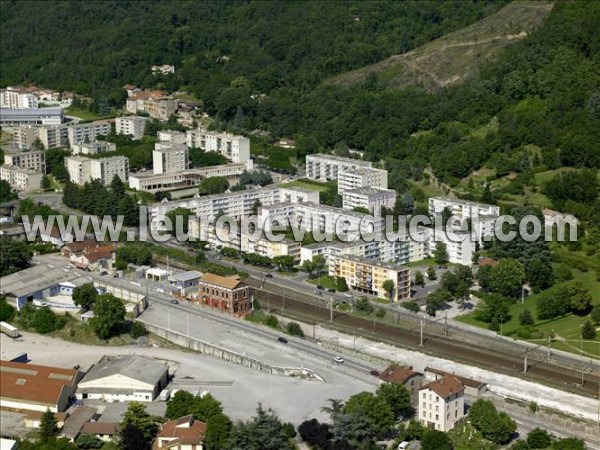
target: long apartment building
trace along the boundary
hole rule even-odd
[[[329,275],[339,277],[345,278],[348,286],[357,291],[377,296],[381,298],[390,298],[392,302],[398,302],[410,299],[410,290],[411,286],[410,275],[410,269],[401,265],[368,259],[350,255],[333,257],[329,265]],[[383,286],[386,280],[392,280],[394,287],[390,297]]]
[[[45,126],[37,128],[37,136],[40,140],[45,149],[51,149],[65,147],[69,147],[69,138],[68,127],[65,125],[56,125],[52,126]]]
[[[359,233],[368,234],[379,233],[383,228],[384,220],[380,217],[375,217],[354,211],[350,211],[310,202],[301,203],[281,202],[275,204],[262,206],[258,214],[260,222],[266,231],[271,231],[274,226],[290,226],[304,229],[308,232],[314,232],[335,235],[344,231],[352,235]]]
[[[379,214],[382,208],[393,209],[396,202],[396,193],[394,190],[386,189],[380,189],[372,187],[361,187],[343,191],[342,196],[342,200],[343,208],[349,210],[357,208],[363,208],[367,210],[372,214]]]
[[[338,176],[339,172],[350,169],[354,170],[362,168],[372,168],[372,162],[324,154],[312,154],[306,156],[306,177],[313,180],[324,181],[338,180]]]
[[[342,195],[345,191],[368,187],[382,189],[388,189],[388,174],[386,170],[378,169],[370,167],[349,167],[349,168],[338,171],[337,179],[338,181],[338,193]]]
[[[11,127],[27,125],[59,125],[63,123],[64,119],[63,109],[59,108],[32,108],[20,109],[0,108],[0,127]]]
[[[44,175],[43,172],[28,169],[9,165],[2,165],[0,168],[0,179],[8,182],[13,189],[28,191],[36,190],[41,188],[41,182]]]
[[[471,223],[474,231],[477,235],[480,243],[485,236],[493,235],[495,223],[500,214],[500,210],[499,206],[464,200],[456,198],[442,197],[433,197],[429,199],[429,211],[430,215],[440,215],[447,208],[451,211],[452,215],[462,219],[471,219]],[[460,228],[457,223],[456,229]]]
[[[186,139],[188,147],[193,148],[198,148],[207,152],[217,152],[223,155],[230,161],[234,163],[241,163],[250,159],[250,143],[249,139],[243,136],[235,135],[228,133],[209,131],[202,128],[195,130],[190,130],[186,132]]]
[[[39,172],[46,173],[46,155],[45,151],[38,150],[34,151],[6,152],[4,156],[4,163],[8,165]]]
[[[100,180],[102,184],[109,184],[116,174],[124,183],[128,181],[129,163],[128,158],[124,156],[115,156],[111,157],[94,159],[80,156],[65,157],[65,165],[69,174],[71,181],[76,184],[81,185],[94,179]]]
[[[99,135],[108,135],[111,130],[111,122],[108,120],[99,120],[89,123],[69,125],[68,127],[68,137],[70,145],[86,142],[92,142],[96,140]]]
[[[151,119],[147,117],[132,115],[134,116],[129,116],[117,117],[115,120],[115,130],[116,134],[127,135],[131,136],[132,140],[137,140],[141,139],[144,135],[146,124]]]
[[[223,165],[195,168],[173,173],[154,173],[154,171],[149,171],[133,173],[129,175],[129,184],[131,188],[150,192],[154,192],[162,190],[170,190],[196,186],[204,179],[217,176],[227,178],[240,176],[244,171],[248,171],[253,169],[252,159],[245,162],[247,163],[235,163]]]
[[[105,153],[112,152],[116,151],[116,144],[110,142],[104,141],[94,141],[87,143],[80,143],[72,145],[71,147],[73,155],[96,155],[101,153]]]
[[[153,205],[148,209],[153,228],[160,228],[160,223],[168,212],[176,208],[181,207],[192,210],[198,218],[206,220],[213,219],[217,216],[223,214],[238,219],[243,215],[250,216],[257,202],[264,206],[285,202],[299,203],[304,202],[319,202],[319,192],[300,188],[286,188],[278,186],[272,186],[228,193],[202,196],[184,200],[158,203]]]
[[[13,127],[13,145],[18,149],[22,150],[26,150],[30,149],[32,145],[38,137],[38,127],[30,125],[24,125],[24,126]]]

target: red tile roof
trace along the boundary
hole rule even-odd
[[[382,379],[389,382],[394,382],[403,384],[407,381],[412,377],[420,374],[412,370],[413,367],[405,368],[395,364],[391,365],[383,371],[380,377]]]
[[[479,381],[474,379],[461,376],[455,374],[430,367],[426,367],[424,372],[428,372],[445,377],[453,377],[457,379],[461,383],[465,386],[479,388],[486,383]]]
[[[166,422],[161,431],[157,434],[157,439],[173,439],[164,445],[157,448],[169,448],[174,445],[178,444],[183,445],[193,445],[203,442],[207,428],[206,423],[195,420],[191,414],[172,421]]]
[[[0,397],[51,405],[57,405],[65,388],[74,388],[78,380],[78,371],[73,369],[67,369],[7,361],[2,360],[0,363]]]
[[[452,376],[447,376],[437,380],[424,385],[421,389],[430,389],[436,393],[436,394],[444,399],[446,399],[452,395],[463,392],[464,391],[464,387],[460,381],[456,377]]]
[[[85,433],[97,435],[115,435],[118,431],[120,427],[120,423],[106,422],[87,422],[82,425],[81,433]]]

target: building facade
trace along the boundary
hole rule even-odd
[[[68,129],[66,125],[59,125],[55,126],[45,126],[37,128],[38,137],[42,143],[45,149],[51,149],[65,147],[69,147],[69,138]]]
[[[313,180],[324,181],[338,180],[338,176],[339,172],[352,169],[369,168],[372,166],[371,162],[325,154],[312,154],[306,156],[306,177]]]
[[[432,430],[436,430],[446,432],[454,428],[456,422],[464,417],[464,386],[454,377],[448,376],[424,385],[419,391],[418,410],[418,419],[424,426]]]
[[[94,179],[98,179],[105,185],[110,183],[116,174],[123,182],[127,182],[129,170],[129,161],[127,157],[123,156],[117,156],[95,159],[79,156],[65,157],[65,165],[72,182],[76,184],[81,185]]]
[[[14,166],[2,165],[0,168],[0,179],[8,182],[13,189],[28,191],[36,190],[41,188],[42,179],[44,175],[42,172],[29,170]]]
[[[206,273],[200,280],[198,286],[199,291],[197,301],[206,306],[240,317],[244,317],[252,313],[252,299],[250,287],[239,279],[237,276],[227,277]]]
[[[380,214],[383,207],[393,211],[396,200],[396,192],[393,190],[368,187],[360,187],[354,189],[343,191],[342,195],[343,209],[351,210],[357,208],[367,209],[371,214]]]
[[[228,133],[223,133],[211,131],[200,128],[196,130],[190,130],[186,132],[186,139],[188,147],[193,148],[198,148],[207,152],[218,152],[224,156],[230,161],[234,163],[242,163],[250,160],[250,142],[248,138]]]
[[[138,116],[132,115],[134,116],[129,116],[117,117],[115,120],[115,128],[116,134],[128,135],[132,137],[133,140],[138,140],[142,138],[144,134],[146,125],[150,118],[146,117]]]
[[[391,298],[391,301],[398,302],[410,299],[410,289],[411,285],[410,276],[410,269],[396,264],[389,263],[348,255],[333,257],[329,265],[329,275],[336,276],[345,278],[349,287],[361,292],[377,296],[381,298]],[[395,286],[390,297],[383,287],[385,281],[391,280]]]
[[[153,173],[158,175],[161,174],[165,174],[176,173],[187,170],[188,166],[188,150],[185,145],[177,144],[165,144],[157,143],[153,152]]]
[[[4,164],[34,171],[45,173],[46,171],[46,155],[45,151],[37,150],[30,150],[32,151],[6,152],[4,155]]]
[[[349,167],[349,168],[338,171],[338,193],[341,194],[349,190],[368,187],[382,189],[388,189],[388,174],[386,170],[378,169],[370,167]]]
[[[0,90],[0,107],[4,108],[15,109],[38,108],[38,101],[36,96],[28,90],[20,87],[12,87],[10,86],[5,89]]]
[[[104,141],[94,141],[87,143],[78,143],[71,146],[73,155],[96,155],[96,154],[112,152],[116,151],[116,144],[110,142]]]
[[[36,108],[18,109],[0,108],[0,127],[10,126],[8,127],[28,125],[59,125],[63,123],[64,119],[63,109],[59,108]]]
[[[71,145],[88,142],[92,142],[96,140],[98,136],[110,134],[111,128],[111,122],[107,120],[99,120],[90,123],[70,125],[67,128],[69,144]]]

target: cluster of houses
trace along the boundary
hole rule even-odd
[[[156,401],[162,393],[168,393],[171,380],[168,363],[135,355],[104,357],[85,372],[77,368],[63,368],[40,365],[29,362],[25,353],[12,360],[0,360],[0,408],[20,415],[27,429],[39,429],[42,414],[48,410],[54,413],[62,436],[74,440],[81,434],[91,434],[104,441],[110,441],[117,437],[120,426],[114,415],[106,414],[106,404],[134,401],[148,403]],[[202,450],[207,429],[206,423],[197,421],[191,416],[184,417],[163,423],[154,443],[154,449],[179,449]]]

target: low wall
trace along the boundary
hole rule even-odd
[[[207,355],[215,357],[265,373],[275,375],[297,377],[312,378],[317,379],[322,381],[322,378],[313,371],[305,368],[279,367],[216,345],[196,338],[193,338],[182,333],[167,329],[138,318],[137,320],[145,325],[147,330],[165,339],[178,345],[198,352]]]

